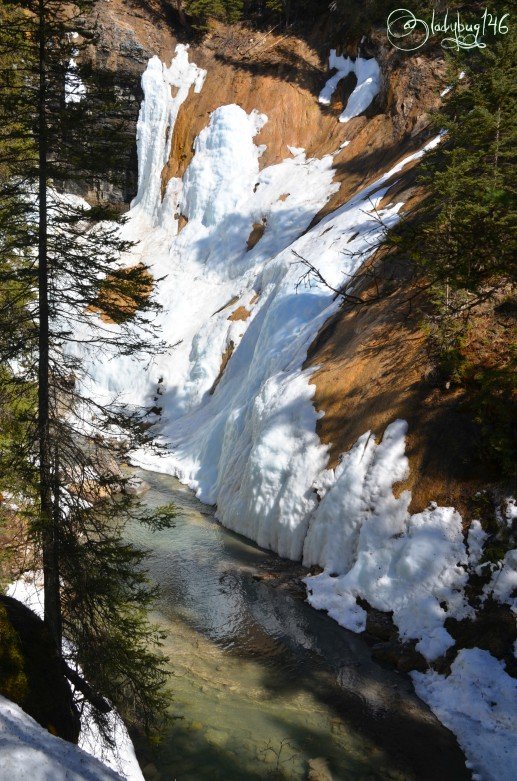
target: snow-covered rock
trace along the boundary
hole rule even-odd
[[[355,60],[349,57],[338,56],[335,50],[331,50],[329,57],[329,68],[337,70],[335,74],[328,80],[319,95],[319,102],[323,105],[330,105],[332,97],[340,81],[352,73],[357,76],[357,83],[348,100],[345,108],[339,118],[340,123],[345,123],[364,112],[369,106],[380,90],[381,74],[380,68],[375,58],[365,59],[358,56]]]

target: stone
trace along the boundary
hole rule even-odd
[[[148,763],[142,770],[145,779],[151,781],[158,781],[161,777],[161,775],[156,767],[153,763]]]
[[[206,731],[205,736],[206,740],[213,745],[218,746],[224,746],[227,742],[229,737],[227,733],[220,730],[210,728]]]
[[[150,485],[144,480],[140,478],[136,477],[131,477],[127,482],[125,486],[125,490],[126,494],[134,496],[141,496],[150,489]]]
[[[307,781],[332,781],[332,775],[328,767],[327,760],[324,758],[319,757],[314,759],[308,760],[308,766]]]

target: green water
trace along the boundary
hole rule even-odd
[[[147,779],[154,781],[231,781],[267,779],[301,780],[307,778],[309,760],[323,759],[332,776],[314,776],[315,779],[379,781],[390,779],[413,781],[467,778],[463,758],[452,737],[413,694],[409,679],[374,662],[364,641],[339,627],[324,614],[316,612],[284,586],[275,586],[268,573],[292,571],[294,575],[302,570],[219,526],[208,509],[174,478],[153,473],[136,472],[152,485],[144,498],[149,507],[174,501],[181,510],[175,528],[154,534],[133,524],[127,530],[131,540],[149,549],[148,567],[153,579],[160,584],[163,594],[156,619],[167,634],[165,650],[171,661],[171,712],[176,718],[163,743],[157,748],[136,739],[137,753]]]

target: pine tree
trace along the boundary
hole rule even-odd
[[[426,185],[427,196],[414,220],[402,223],[393,233],[400,245],[426,273],[436,297],[442,301],[442,306],[452,314],[466,312],[496,290],[515,279],[514,257],[516,252],[515,169],[515,150],[517,138],[517,98],[516,85],[517,71],[516,42],[509,37],[475,55],[470,55],[466,68],[466,79],[458,80],[443,110],[434,117],[434,124],[443,134],[442,142],[424,161],[421,182]],[[458,63],[454,62],[451,68],[453,73],[458,74]]]
[[[155,595],[142,570],[142,553],[123,542],[123,524],[130,515],[160,525],[170,523],[174,510],[166,508],[153,519],[121,493],[126,481],[115,465],[112,442],[117,437],[119,455],[149,440],[149,417],[146,410],[132,409],[118,401],[102,403],[89,392],[82,355],[87,347],[99,355],[155,353],[151,318],[156,307],[150,291],[150,274],[142,263],[121,273],[117,263],[132,246],[121,238],[112,209],[99,205],[91,209],[77,199],[60,195],[54,186],[65,181],[83,185],[105,170],[116,174],[126,138],[119,124],[112,80],[76,63],[80,48],[81,16],[73,18],[58,0],[30,0],[22,3],[4,3],[0,36],[0,255],[0,352],[10,399],[23,388],[23,427],[15,423],[8,450],[16,449],[35,496],[31,535],[42,554],[45,620],[60,654],[63,634],[71,645],[71,658],[63,662],[64,673],[73,681],[78,698],[90,700],[100,724],[108,731],[108,700],[124,715],[150,729],[163,710],[165,673],[158,649],[160,634],[147,623],[146,610]],[[93,0],[75,3],[80,14],[92,8]]]
[[[485,285],[497,284],[507,279],[511,271],[515,248],[515,187],[516,97],[515,79],[517,75],[516,44],[510,38],[489,48],[482,56],[471,59],[467,81],[458,83],[444,110],[435,120],[446,133],[445,140],[425,165],[425,181],[431,190],[427,207],[432,214],[432,221],[422,229],[422,239],[425,235],[425,251],[421,256],[422,264],[433,269],[433,276],[475,296],[481,294]]]
[[[464,408],[478,433],[475,454],[487,475],[490,469],[496,478],[516,475],[513,461],[515,406],[515,349],[500,335],[510,324],[515,306],[517,231],[515,152],[517,144],[517,43],[509,36],[483,50],[452,61],[449,77],[454,86],[442,111],[435,116],[434,125],[443,132],[441,144],[424,160],[421,181],[426,187],[427,196],[415,213],[388,234],[388,242],[411,260],[429,294],[431,306],[425,321],[430,356],[435,364],[438,375],[449,387],[451,383],[464,388]],[[473,333],[482,313],[488,323],[488,333]],[[490,344],[490,334],[496,336],[497,348]],[[461,69],[465,72],[465,79],[456,78]]]

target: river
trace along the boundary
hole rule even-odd
[[[461,781],[470,777],[457,744],[414,693],[409,678],[372,660],[367,643],[308,606],[278,574],[303,574],[302,568],[254,545],[218,524],[211,509],[198,501],[190,491],[170,476],[135,470],[151,487],[142,499],[150,508],[173,501],[180,511],[174,528],[154,533],[136,523],[127,525],[128,539],[149,550],[147,565],[152,579],[159,584],[163,593],[154,618],[166,632],[165,653],[170,657],[172,725],[161,745],[155,747],[136,737],[137,756],[149,781],[233,781],[277,779],[300,781],[308,777],[309,760],[314,760],[311,779],[342,781]]]

